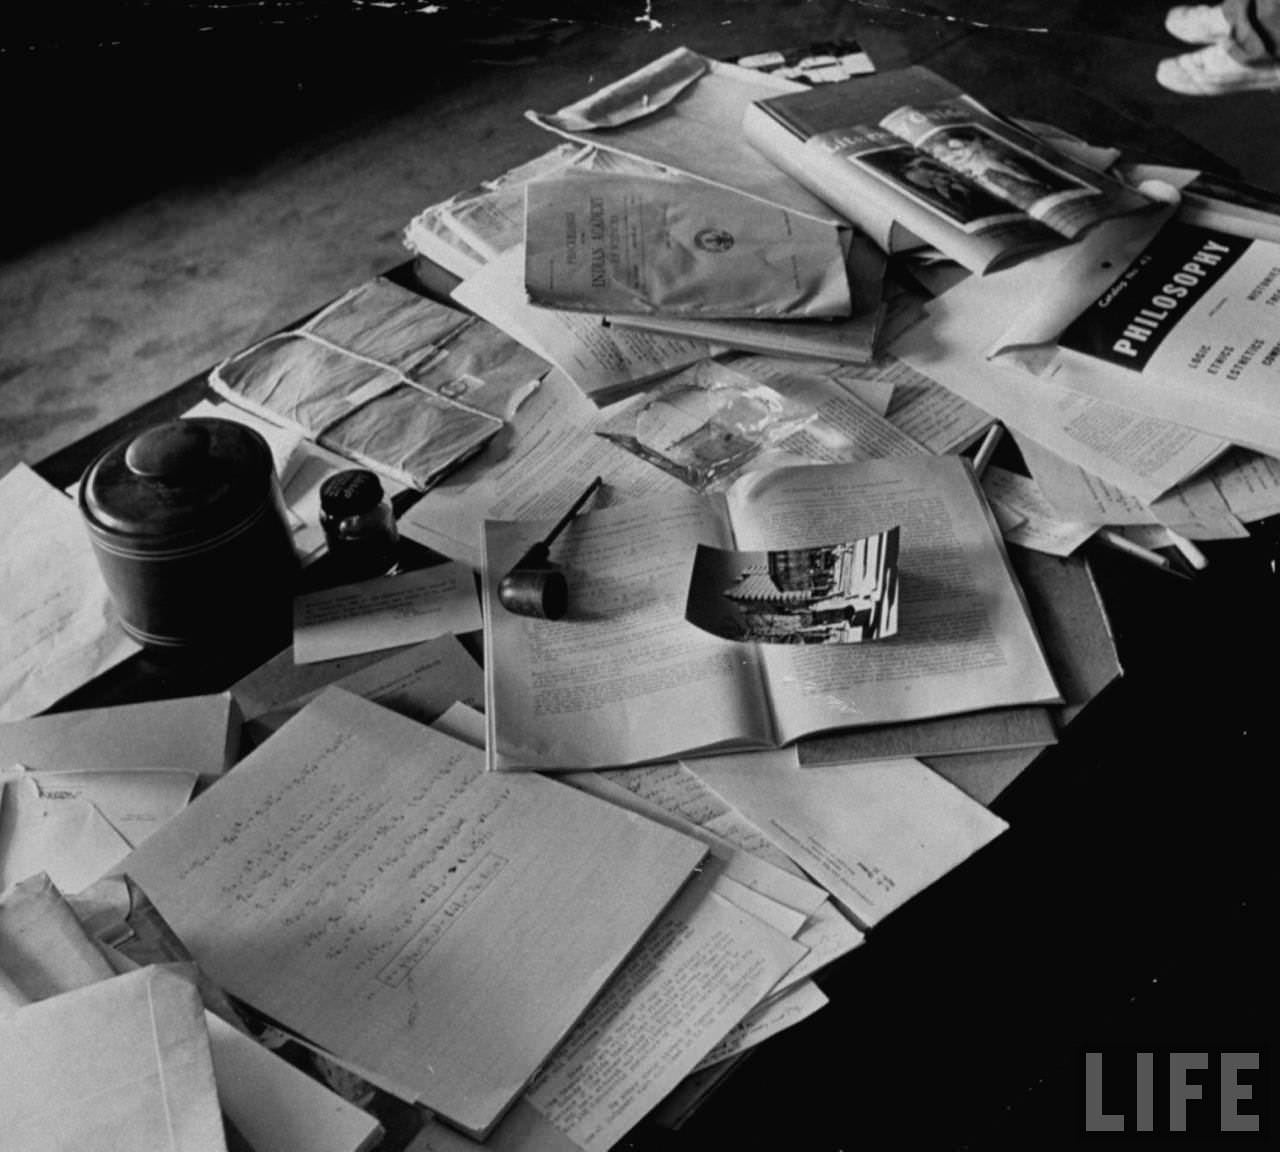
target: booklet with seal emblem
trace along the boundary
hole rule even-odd
[[[848,230],[709,183],[674,175],[649,176],[568,170],[526,185],[525,287],[531,304],[552,308],[608,314],[663,314],[702,318],[807,319],[850,316],[852,309],[847,263],[850,235]]]

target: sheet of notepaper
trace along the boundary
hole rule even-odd
[[[802,946],[719,896],[706,876],[692,882],[671,906],[483,1146],[503,1152],[607,1152],[725,1037],[804,951]],[[425,1139],[432,1152],[460,1152],[481,1147],[429,1120]]]
[[[75,504],[25,465],[18,465],[0,479],[0,722],[34,716],[71,691],[138,651],[140,646],[124,634],[98,568],[86,530]]]
[[[286,1026],[470,1131],[484,1130],[506,1109],[705,856],[701,844],[536,775],[485,773],[482,753],[340,689],[329,689],[142,845],[124,865],[213,980]]]
[[[917,760],[907,759],[800,767],[793,747],[781,751],[712,757],[686,762],[689,768],[728,802],[741,810],[824,887],[863,927],[871,927],[1004,831],[1007,824]]]
[[[473,573],[460,564],[450,563],[301,595],[294,600],[294,661],[300,665],[416,643],[445,635],[480,630],[483,622]]]

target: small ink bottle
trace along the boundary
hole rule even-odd
[[[376,475],[365,469],[348,469],[336,473],[324,480],[320,490],[321,521],[332,562],[345,580],[356,581],[394,573],[398,566],[398,532],[391,506]]]

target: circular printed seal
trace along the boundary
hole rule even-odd
[[[726,252],[734,245],[734,238],[731,233],[723,229],[709,227],[701,229],[695,234],[694,241],[696,246],[703,251],[712,252]]]

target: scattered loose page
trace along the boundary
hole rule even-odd
[[[697,1066],[693,1071],[699,1071],[719,1062],[733,1058],[809,1017],[829,1002],[828,998],[812,980],[805,980],[781,995],[771,998],[748,1013]]]
[[[526,113],[535,124],[573,140],[644,159],[824,220],[841,220],[831,209],[752,147],[741,132],[743,114],[754,100],[783,93],[806,90],[803,84],[706,58],[682,46],[574,103],[549,114]]]
[[[617,772],[585,772],[566,775],[566,782],[614,804],[699,839],[710,848],[713,859],[707,866],[727,885],[718,889],[727,898],[735,900],[734,885],[801,915],[792,927],[797,928],[825,902],[826,895],[823,889],[806,878],[732,846],[704,827],[693,822],[670,805],[670,792],[660,785],[655,789],[633,789],[615,779]],[[668,773],[669,765],[645,766],[634,771]],[[673,767],[680,772],[688,771],[678,764]]]
[[[375,1118],[213,1014],[205,1014],[219,1103],[255,1152],[361,1152],[375,1147],[384,1130]]]
[[[706,854],[697,842],[536,775],[486,774],[480,752],[340,689],[329,689],[129,857],[125,865],[208,974],[228,991],[344,1061],[369,1071],[469,1132],[482,1135],[496,1122]]]
[[[6,780],[0,788],[0,889],[41,872],[47,872],[60,889],[73,893],[91,884],[129,854],[131,845],[90,801],[72,796],[44,796],[35,780],[25,775]]]
[[[627,327],[605,326],[599,314],[536,307],[528,302],[524,286],[525,251],[523,244],[495,258],[452,291],[454,301],[508,332],[528,348],[556,366],[590,397],[608,396],[724,350],[703,340],[670,336]]]
[[[607,1152],[682,1079],[715,1044],[764,996],[771,984],[802,954],[803,948],[710,891],[705,878],[692,884],[665,914],[533,1082],[528,1092],[483,1145],[495,1152],[548,1152],[561,1147],[554,1135],[568,1138],[564,1147],[589,1152]],[[431,1152],[451,1152],[471,1147],[437,1125],[428,1125],[424,1140]]]
[[[455,739],[483,751],[485,744],[485,725],[483,713],[465,703],[457,701],[431,723],[433,727]]]
[[[480,630],[483,623],[473,575],[467,568],[455,562],[300,595],[294,599],[294,660],[302,665],[434,639],[439,636]]]
[[[602,414],[564,374],[553,371],[513,416],[502,436],[489,448],[423,495],[398,521],[401,535],[478,570],[482,564],[484,520],[556,519],[581,492],[584,476],[602,475],[606,485],[593,499],[592,508],[640,496],[684,490],[680,481],[600,437],[593,431]]]
[[[768,840],[760,829],[708,787],[679,760],[665,763],[610,771],[602,777],[609,783],[624,788],[661,809],[716,837],[722,842],[747,853],[761,858],[774,866],[798,875],[797,866]]]
[[[240,715],[229,693],[210,694],[52,713],[0,725],[0,766],[18,762],[35,771],[73,772],[166,771],[196,772],[209,783],[228,769],[237,757],[240,732]]]
[[[1206,471],[1223,496],[1232,513],[1243,522],[1248,523],[1280,513],[1280,459],[1242,449],[1234,449]]]
[[[982,477],[983,488],[993,506],[1007,510],[1015,519],[1010,527],[1001,529],[1007,542],[1057,556],[1069,556],[1097,531],[1098,524],[1068,520],[1047,500],[1034,479],[990,464]]]
[[[164,1149],[168,1152],[226,1152],[222,1115],[219,1109],[203,1009],[192,978],[181,967],[152,966],[35,1003],[0,1018],[0,1128],[7,1143],[26,1152],[64,1152],[68,1149]]]
[[[456,702],[460,701],[475,708],[482,708],[484,703],[483,674],[479,664],[455,636],[446,635],[401,649],[370,664],[322,683],[252,719],[248,725],[251,738],[258,742],[277,729],[330,684],[363,697],[422,723],[432,723]],[[313,668],[338,668],[344,661],[302,666]]]
[[[915,759],[801,768],[792,750],[694,760],[687,765],[711,787],[755,821],[863,926],[872,926],[1004,831],[1007,824]]]
[[[1240,538],[1247,537],[1247,530],[1233,514],[1212,478],[1203,474],[1184,481],[1153,502],[1145,503],[1073,464],[1068,463],[1032,441],[1019,437],[1023,458],[1037,485],[1061,516],[1093,524],[1124,525],[1166,525],[1196,540]]]
[[[0,969],[28,1001],[37,1001],[108,978],[114,974],[113,969],[82,928],[74,910],[46,873],[38,873],[9,887],[0,896]]]
[[[36,784],[42,799],[49,800],[79,799],[87,802],[103,815],[131,848],[139,845],[160,826],[179,812],[189,803],[198,779],[195,773],[146,770],[133,772],[28,772],[27,777]]]
[[[782,930],[809,950],[807,955],[788,971],[781,985],[771,990],[772,995],[810,976],[858,947],[865,940],[861,931],[825,897],[825,891],[799,876],[795,864],[679,761],[604,772],[571,773],[563,778],[570,784],[702,840],[714,855],[708,870],[715,872],[715,891],[735,905]]]
[[[702,1057],[803,954],[804,948],[711,893],[704,896],[693,887],[642,941],[638,950],[531,1085],[525,1099],[586,1152],[606,1152],[692,1069]]]
[[[19,465],[0,479],[0,722],[34,716],[77,687],[136,653],[140,646],[124,634],[103,581],[85,528],[74,503],[25,465]]]
[[[1145,414],[1073,388],[1048,377],[1032,378],[1024,369],[987,359],[987,349],[1058,273],[1063,250],[1021,262],[996,276],[970,277],[928,303],[926,318],[889,343],[889,353],[1058,455],[1144,499],[1152,500],[1214,460],[1226,448],[1226,441],[1156,415]]]

